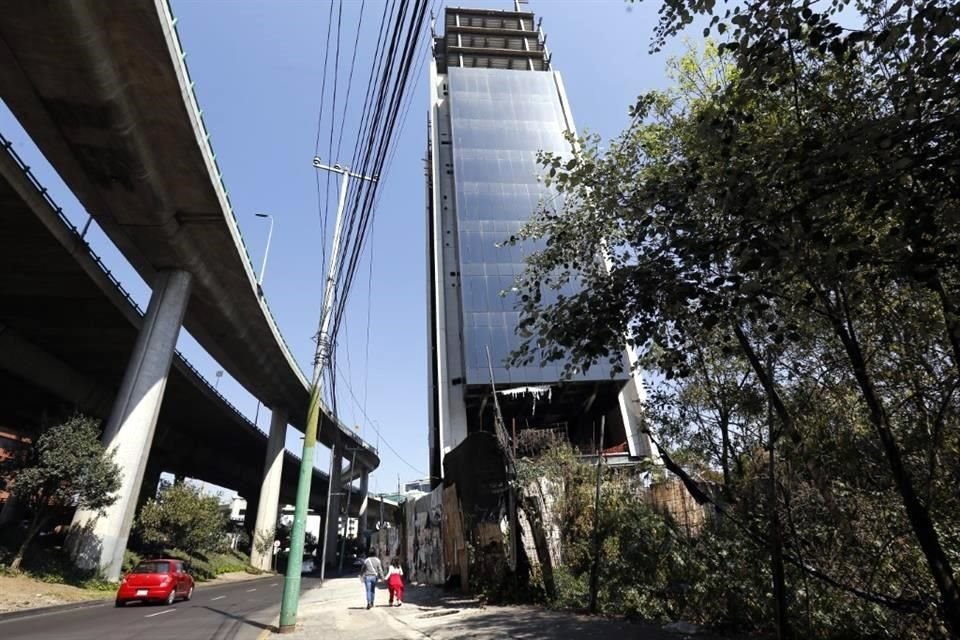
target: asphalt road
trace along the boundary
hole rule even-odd
[[[171,606],[129,604],[122,608],[115,608],[113,601],[77,610],[43,613],[0,622],[0,638],[7,640],[49,639],[66,640],[134,639],[139,640],[254,640],[273,622],[279,611],[283,585],[282,575],[208,587],[198,583],[191,602],[180,601]],[[317,586],[320,580],[303,577],[302,590]]]

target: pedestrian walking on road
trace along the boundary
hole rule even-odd
[[[403,577],[403,572],[399,558],[394,557],[391,562],[386,579],[389,595],[389,603],[391,607],[396,599],[396,606],[402,606],[402,601],[404,588]]]
[[[375,591],[378,580],[383,578],[383,570],[382,565],[377,556],[377,552],[375,548],[371,548],[368,552],[368,557],[364,560],[360,576],[365,588],[367,604],[367,609],[373,608],[374,603]]]

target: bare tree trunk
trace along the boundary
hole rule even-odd
[[[26,535],[19,548],[10,565],[10,569],[15,572],[19,571],[26,552],[36,535],[49,518],[39,510],[33,517],[27,531]]]
[[[947,555],[944,551],[929,511],[918,495],[909,472],[904,464],[900,448],[892,431],[883,406],[867,370],[865,359],[843,300],[843,319],[839,316],[835,307],[820,289],[817,290],[827,307],[829,319],[842,343],[853,368],[854,375],[868,409],[869,418],[879,438],[906,511],[907,516],[941,596],[941,611],[944,621],[954,636],[960,637],[960,591]]]
[[[726,411],[721,411],[718,418],[721,435],[721,463],[723,479],[723,492],[725,499],[729,502],[733,502],[733,492],[729,461],[730,456],[731,446],[729,431],[729,416]]]
[[[778,417],[784,430],[788,433],[792,441],[798,445],[801,441],[801,437],[795,426],[793,419],[786,407],[785,403],[777,391],[772,375],[764,366],[740,325],[736,323],[733,328],[736,337],[749,362],[762,386]]]
[[[790,640],[793,636],[788,617],[787,605],[783,542],[781,532],[777,499],[777,487],[775,463],[776,432],[774,424],[772,403],[768,402],[768,429],[769,457],[768,461],[769,481],[768,489],[769,493],[769,536],[771,557],[771,571],[773,584],[775,616],[777,635],[778,640]],[[772,372],[772,365],[768,357],[767,370]]]
[[[954,364],[960,371],[960,312],[953,303],[941,279],[937,276],[934,280],[933,285],[940,299],[942,311],[944,316],[948,338],[953,350]]]

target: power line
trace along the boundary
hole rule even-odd
[[[434,5],[437,0],[393,0],[384,3],[374,60],[371,66],[357,130],[350,168],[363,174],[380,176],[379,181],[350,183],[347,196],[348,211],[339,240],[344,249],[338,260],[338,277],[329,337],[333,347],[328,365],[330,406],[337,414],[337,379],[342,372],[337,362],[338,336],[362,254],[372,235],[372,223],[379,198],[384,169],[389,169],[396,152],[394,143],[403,129],[412,99],[409,93],[411,71],[422,68],[425,51],[421,47],[428,5]],[[319,153],[321,132],[327,133],[329,162],[337,162],[341,151],[352,94],[352,84],[363,21],[365,0],[361,4],[344,100],[340,103],[339,70],[341,50],[343,1],[339,0],[335,41],[330,43],[333,20],[333,2],[328,13],[327,46],[324,58],[324,70],[315,150]],[[349,335],[345,330],[348,370],[346,384],[350,397],[380,438],[384,435],[366,413],[367,378],[364,379],[364,399],[361,403],[352,389]],[[373,251],[371,247],[368,277],[368,296],[365,363],[369,363],[369,342],[372,300]],[[322,216],[324,239],[322,256],[326,261],[326,228],[330,202],[328,173],[326,197],[323,201]],[[326,91],[331,44],[333,44],[333,89],[329,104]],[[406,465],[421,475],[422,471],[405,460],[384,438],[385,446]],[[341,113],[335,153],[333,143],[338,107]],[[332,112],[327,124],[323,119],[327,107]],[[318,175],[317,180],[318,202],[321,197]]]
[[[355,38],[348,77],[346,95],[343,104],[343,108],[341,118],[341,125],[335,155],[330,159],[336,161],[339,157],[345,126],[347,110],[350,102],[350,97],[355,66],[358,48],[358,44],[363,22],[364,9],[366,0],[361,0],[359,11],[359,15]]]
[[[421,30],[426,10],[426,1],[417,0],[415,13],[408,18],[403,12],[408,3],[402,2],[400,10],[395,16],[387,54],[380,81],[378,95],[370,126],[366,128],[368,134],[360,172],[381,174],[386,153],[395,137],[394,132],[401,101],[405,97],[405,90],[409,77],[416,36]],[[348,296],[373,214],[374,195],[382,181],[358,185],[352,205],[342,242],[346,248],[342,256],[338,286],[342,294],[336,301],[332,335],[336,335],[342,322]],[[395,52],[403,39],[403,51],[398,57]],[[399,58],[401,63],[393,74],[394,60]],[[406,23],[406,38],[401,37]]]
[[[336,39],[333,90],[331,104],[331,114],[329,130],[328,149],[327,151],[328,159],[332,152],[333,133],[336,119],[336,114],[337,92],[339,81],[339,68],[340,46],[342,14],[342,0],[340,0],[338,7]],[[330,182],[331,176],[330,172],[326,172],[326,191],[325,195],[327,204],[329,207],[330,195]],[[322,256],[321,267],[325,266],[326,262],[325,252],[322,252]],[[333,2],[331,0],[330,11],[330,17],[332,21]],[[326,237],[325,233],[323,243],[325,248]]]
[[[422,471],[409,462],[400,454],[393,447],[383,435],[379,427],[378,423],[369,417],[369,416],[362,407],[360,407],[362,415],[366,418],[367,422],[387,447],[399,460],[422,476],[424,475]],[[346,387],[351,397],[359,408],[359,402],[351,386],[347,382]]]
[[[326,41],[324,49],[323,68],[320,103],[318,109],[317,127],[315,145],[315,154],[319,154],[320,140],[322,128],[326,87],[328,57],[332,18],[333,5],[331,1],[328,15]],[[326,264],[326,245],[329,193],[329,177],[327,178],[326,199],[321,200],[320,185],[320,179],[319,174],[315,172],[318,213],[321,223],[321,257],[322,263]]]
[[[375,117],[379,119],[379,113],[386,109],[383,126],[371,136],[364,164],[363,172],[368,172],[367,163],[372,155],[375,175],[382,172],[387,152],[393,139],[401,104],[409,78],[414,54],[416,50],[417,38],[422,29],[426,15],[427,3],[423,0],[417,2],[417,10],[409,21],[402,54],[400,56],[401,64],[392,83],[388,80],[381,84],[380,98]],[[359,190],[351,217],[351,232],[356,225],[352,250],[344,253],[345,275],[342,281],[342,288],[348,291],[353,280],[359,259],[366,237],[366,232],[374,213],[373,205],[379,183],[374,183],[362,192],[362,202]],[[337,300],[337,314],[335,318],[335,328],[342,321],[345,299]],[[391,51],[396,49],[398,31],[395,32],[391,44]]]

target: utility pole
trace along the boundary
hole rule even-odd
[[[290,633],[295,630],[299,598],[306,520],[314,463],[314,456],[321,406],[323,374],[330,358],[330,338],[329,334],[335,298],[335,285],[338,275],[340,240],[347,189],[350,177],[376,182],[377,178],[354,173],[338,164],[331,166],[322,164],[319,158],[315,157],[312,165],[316,168],[341,174],[341,183],[329,265],[319,326],[301,461],[289,558],[284,585],[279,624],[279,633]]]
[[[605,435],[605,416],[601,416],[600,441],[597,450],[596,485],[595,494],[595,505],[593,533],[593,555],[590,580],[590,592],[589,609],[590,613],[596,613],[599,581],[600,540],[599,533],[600,498],[603,454],[603,443]]]

